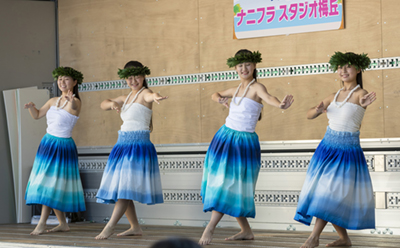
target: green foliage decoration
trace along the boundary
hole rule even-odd
[[[331,66],[332,70],[337,71],[338,67],[340,66],[349,65],[353,65],[357,70],[361,70],[363,71],[368,68],[371,63],[371,61],[367,55],[368,54],[357,54],[350,52],[345,53],[339,52],[335,52],[335,54],[330,58],[329,62]]]
[[[121,79],[125,79],[130,77],[131,76],[146,75],[150,75],[150,69],[146,66],[142,67],[131,67],[123,69],[118,69],[118,74]]]
[[[52,73],[53,78],[57,81],[59,76],[71,76],[75,81],[76,79],[78,84],[82,84],[84,78],[82,73],[72,68],[68,67],[59,67],[55,69],[54,69]]]
[[[261,54],[259,51],[255,51],[257,52],[247,53],[242,53],[230,58],[227,60],[227,64],[230,68],[242,63],[249,62],[255,63],[259,63],[262,61]]]

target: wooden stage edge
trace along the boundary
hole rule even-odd
[[[13,247],[30,247],[34,248],[51,247],[57,248],[70,247],[149,247],[158,240],[162,240],[171,237],[185,237],[198,242],[204,228],[182,226],[178,227],[174,226],[158,226],[142,225],[143,236],[118,237],[114,234],[108,240],[95,240],[94,238],[103,228],[105,224],[95,223],[71,223],[69,232],[44,234],[39,236],[31,236],[30,232],[34,229],[34,225],[26,224],[10,224],[0,225],[0,247],[4,248]],[[262,247],[266,248],[279,247],[285,247],[289,248],[301,246],[311,232],[310,226],[310,232],[290,231],[262,230],[253,230],[255,236],[255,240],[249,241],[225,241],[224,238],[231,236],[240,230],[233,228],[217,228],[214,234],[214,238],[212,242],[208,247]],[[353,243],[353,248],[392,247],[400,248],[400,236],[393,235],[357,234],[351,233],[350,236]],[[325,245],[337,239],[337,233],[322,233],[320,241],[320,247],[325,247]],[[116,230],[116,234],[129,228],[129,225],[118,224]]]

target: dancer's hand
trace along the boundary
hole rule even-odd
[[[227,108],[229,108],[228,99],[229,98],[224,97],[220,97],[219,99],[218,97],[218,102],[223,105]]]
[[[74,96],[75,98],[75,93],[74,95],[70,89],[67,94],[66,96],[65,94],[65,99],[69,102],[73,101]]]
[[[32,102],[30,102],[24,105],[24,109],[29,109],[35,107],[35,104]]]
[[[371,93],[364,95],[360,100],[360,104],[362,107],[366,107],[373,103],[376,99],[376,94],[375,92],[371,92]]]
[[[116,102],[112,101],[111,104],[111,110],[116,110],[117,113],[120,113],[121,108],[119,104]]]
[[[294,100],[292,95],[286,95],[282,101],[281,102],[279,106],[280,109],[286,109],[290,107]]]
[[[168,96],[162,97],[164,96],[162,96],[157,93],[155,93],[153,97],[153,101],[157,103],[157,104],[161,104],[158,102],[164,100],[168,98]]]
[[[316,106],[315,109],[317,114],[325,113],[327,112],[324,105],[323,101],[321,101],[321,103]]]

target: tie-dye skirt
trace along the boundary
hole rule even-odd
[[[158,163],[157,154],[154,146],[150,140],[150,131],[118,131],[119,137],[109,156],[107,164],[104,171],[100,186],[96,196],[98,203],[112,204],[116,202],[120,199],[134,200],[146,204],[152,204],[163,203],[163,197]]]
[[[234,130],[223,125],[215,135],[209,147],[205,158],[201,192],[202,200],[204,205],[203,210],[205,212],[214,210],[235,217],[255,217],[255,205],[254,200],[255,188],[261,164],[261,159],[260,144],[256,133],[243,132]]]
[[[26,205],[41,204],[63,212],[76,212],[85,211],[85,204],[82,186],[79,172],[78,161],[78,156],[76,146],[72,138],[62,138],[46,134],[43,138],[38,149],[30,176],[25,195]]]
[[[359,136],[359,132],[341,132],[332,130],[328,127],[325,136],[317,148],[310,162],[305,181],[300,195],[296,213],[295,220],[310,226],[313,216],[344,228],[353,230],[375,228],[375,208],[373,190],[367,164],[362,150],[360,146]]]

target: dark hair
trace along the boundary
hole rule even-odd
[[[251,54],[253,53],[249,50],[245,49],[240,49],[242,50],[237,51],[235,55],[236,56],[242,54]],[[256,82],[257,80],[257,69],[254,69],[253,73],[252,75]],[[262,112],[260,112],[260,116],[259,116],[258,120],[259,122],[262,118]]]
[[[185,238],[167,238],[169,239],[162,240],[157,242],[153,244],[150,248],[201,248],[201,246],[195,242],[189,239]]]
[[[356,80],[358,85],[359,83],[360,87],[361,88],[363,89],[362,72],[362,71],[360,71],[357,75]]]
[[[74,86],[72,92],[73,90],[73,94],[75,95],[75,98],[79,98],[77,99],[81,100],[79,95],[78,86],[78,79],[71,77],[74,81],[77,81],[76,85]],[[68,67],[63,67],[66,69],[72,69],[74,68]]]
[[[124,69],[134,67],[142,67],[140,68],[144,67],[143,64],[138,61],[130,61],[125,64]],[[144,79],[143,84],[143,88],[144,86],[147,90],[148,88],[148,86],[147,81],[145,77],[145,75],[143,75]],[[150,126],[149,125],[150,133],[153,129],[152,117],[151,115]]]
[[[76,84],[73,89],[73,93],[75,96],[75,98],[79,98],[77,99],[81,100],[79,95],[78,88],[78,84]]]
[[[129,62],[125,64],[124,69],[134,67],[138,67],[142,68],[144,67],[143,64],[137,61],[129,61]],[[145,76],[146,75],[142,75],[144,76],[143,87],[148,88],[148,84],[146,79]]]
[[[253,54],[250,50],[244,49],[240,49],[242,50],[237,51],[235,55],[236,56],[242,54]],[[256,68],[253,72],[253,75],[252,75],[255,80],[257,81],[257,71]]]

